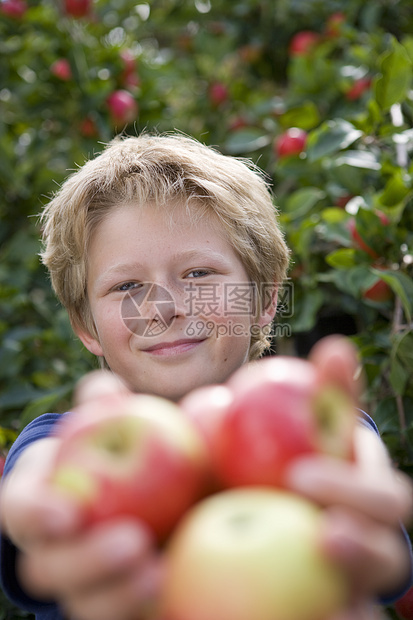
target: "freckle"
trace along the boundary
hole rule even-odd
[[[227,358],[225,358],[224,361],[225,362],[229,359]]]

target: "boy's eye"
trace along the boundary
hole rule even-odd
[[[205,276],[210,274],[211,273],[209,270],[205,269],[195,269],[188,273],[187,277],[190,278],[197,278]]]
[[[141,283],[137,282],[126,282],[116,287],[116,290],[124,292],[127,291],[141,287]]]

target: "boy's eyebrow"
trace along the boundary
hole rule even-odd
[[[218,260],[222,263],[228,264],[228,258],[223,254],[214,250],[192,249],[174,253],[171,257],[171,262],[177,262],[180,260],[188,260],[195,259],[198,261],[208,261],[212,259]],[[137,271],[145,269],[145,266],[139,262],[134,261],[130,263],[121,262],[111,266],[102,274],[95,279],[95,286],[99,286],[115,275],[131,271],[132,269]]]
[[[204,260],[217,259],[228,263],[228,258],[223,254],[214,250],[207,250],[196,248],[195,249],[185,250],[181,252],[177,252],[172,255],[172,260],[176,261],[184,259],[191,259]]]

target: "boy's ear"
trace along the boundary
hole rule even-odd
[[[260,327],[264,327],[272,322],[274,318],[276,313],[278,296],[278,291],[279,287],[277,283],[272,284],[274,285],[268,285],[262,293],[262,299],[263,307],[260,314],[258,318],[258,323]]]
[[[103,357],[103,351],[101,346],[99,342],[95,337],[91,335],[89,331],[85,328],[76,325],[72,327],[79,338],[85,347],[93,354],[100,357]]]

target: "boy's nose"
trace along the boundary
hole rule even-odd
[[[173,294],[167,288],[155,283],[149,283],[141,286],[138,290],[133,290],[126,295],[122,303],[121,311],[123,320],[128,329],[139,336],[148,335],[148,332],[155,333],[165,331],[175,317],[184,313],[184,308],[182,296],[178,292]]]

